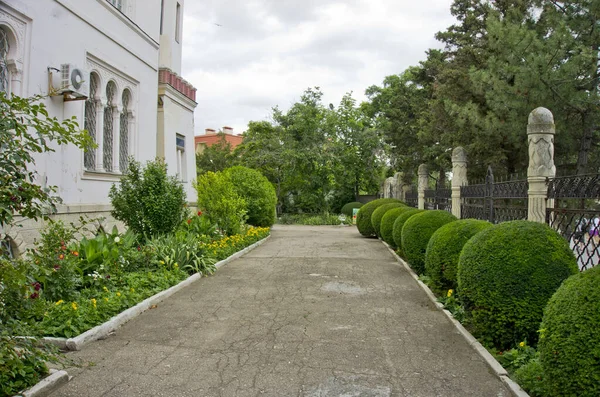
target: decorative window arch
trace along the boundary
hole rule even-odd
[[[98,135],[97,127],[98,125],[97,119],[98,111],[98,106],[100,102],[99,89],[100,91],[100,76],[95,72],[90,72],[90,90],[88,98],[85,103],[84,123],[84,127],[88,132],[94,143],[97,143]],[[87,170],[96,170],[96,152],[94,148],[84,153],[84,165]]]
[[[117,92],[117,87],[114,81],[110,80],[107,84],[105,93],[106,97],[106,101],[104,109],[103,138],[103,165],[105,170],[110,172],[113,171],[113,146],[114,142],[113,138],[114,126],[114,112],[116,108]]]
[[[8,62],[9,56],[11,45],[10,46],[9,33],[5,26],[0,25],[0,92],[10,93],[10,80],[11,82],[10,73]]]
[[[119,152],[120,168],[121,172],[125,172],[128,166],[128,162],[130,138],[131,110],[132,95],[130,90],[126,88],[123,92],[121,100],[122,106],[120,117],[120,154]]]

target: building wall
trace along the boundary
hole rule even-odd
[[[160,36],[160,46],[161,48],[159,62],[160,66],[171,69],[175,73],[181,76],[182,44],[182,31],[183,20],[184,0],[163,0],[163,4],[162,13],[163,17],[162,22],[162,33]],[[179,4],[179,24],[177,24],[178,16],[177,12]]]
[[[194,137],[195,147],[195,151],[199,154],[203,152],[206,147],[211,146],[219,142],[222,136],[224,136],[226,141],[231,145],[232,150],[242,143],[244,137],[240,135],[234,135],[226,133],[221,134],[213,134],[199,135]]]

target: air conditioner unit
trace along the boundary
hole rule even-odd
[[[62,64],[60,70],[56,71],[56,76],[51,75],[52,86],[50,90],[51,95],[62,95],[67,100],[85,100],[89,95],[89,87],[90,73],[83,69],[78,68],[71,64]]]

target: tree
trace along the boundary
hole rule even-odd
[[[29,219],[47,218],[49,214],[56,212],[56,205],[62,201],[56,194],[57,186],[40,186],[37,182],[38,173],[35,169],[35,153],[55,152],[54,143],[58,145],[73,144],[82,149],[91,150],[95,145],[85,130],[80,130],[75,117],[61,121],[49,115],[45,105],[41,102],[42,96],[24,98],[0,92],[0,181],[0,227],[11,225],[17,214]]]
[[[220,131],[217,135],[219,138],[216,143],[205,148],[202,153],[196,155],[196,160],[197,174],[198,176],[210,171],[214,172],[221,171],[236,164],[236,157],[233,153],[231,145],[226,139],[224,133]]]

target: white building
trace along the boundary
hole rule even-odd
[[[170,173],[179,175],[184,184],[189,201],[195,201],[195,193],[191,182],[195,173],[193,113],[195,106],[195,88],[181,78],[183,0],[2,0],[0,4],[0,89],[21,96],[49,93],[60,84],[60,71],[84,75],[82,88],[71,87],[72,94],[52,96],[44,101],[51,115],[61,119],[76,116],[81,127],[87,129],[98,145],[96,151],[86,153],[72,145],[58,148],[56,152],[39,156],[35,162],[43,184],[56,185],[64,204],[59,209],[59,218],[78,218],[83,214],[106,217],[108,226],[115,221],[108,215],[111,208],[108,193],[112,184],[118,181],[130,155],[142,162],[159,157],[165,158]],[[25,221],[23,226],[7,232],[21,249],[33,241],[41,225]],[[83,94],[83,100],[67,100],[78,96],[78,92]],[[49,85],[49,73],[53,82]]]

